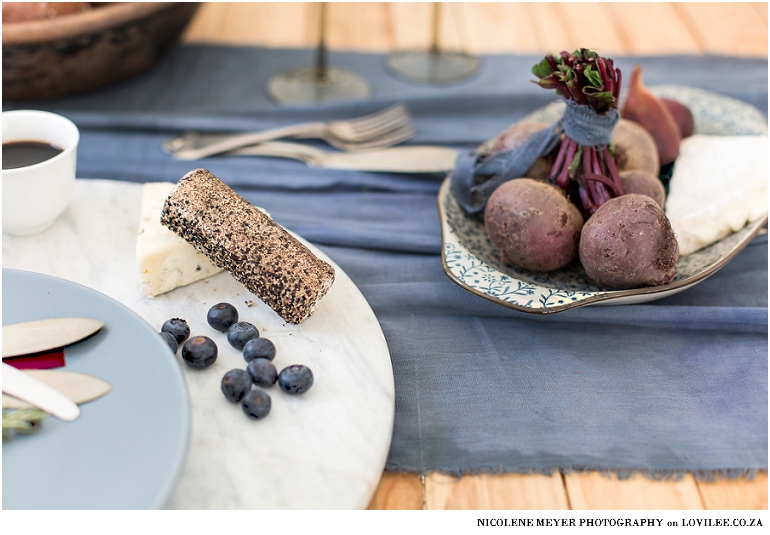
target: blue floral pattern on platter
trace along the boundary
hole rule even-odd
[[[598,286],[590,279],[577,261],[562,269],[545,273],[538,273],[502,263],[486,234],[482,217],[466,215],[449,192],[448,178],[441,187],[438,200],[443,240],[442,262],[446,274],[459,285],[474,294],[507,307],[533,313],[551,313],[591,304],[632,304],[661,298],[686,289],[705,279],[723,266],[748,243],[767,221],[767,216],[705,248],[678,260],[676,278],[668,285],[630,290],[612,290]],[[650,89],[660,96],[681,101],[690,108],[694,116],[696,133],[711,135],[767,135],[767,125],[761,112],[746,103],[699,89],[677,86],[657,86]],[[523,120],[553,123],[563,114],[564,102],[556,102],[527,116]]]

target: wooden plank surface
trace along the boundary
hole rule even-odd
[[[423,484],[421,476],[414,474],[385,472],[374,495],[371,500],[368,509],[373,510],[419,510],[424,509],[424,499]]]
[[[757,474],[755,478],[751,479],[744,477],[733,479],[720,478],[713,482],[698,481],[698,486],[704,505],[704,509],[717,510],[732,510],[736,509],[753,510],[768,510],[768,475],[765,471]]]
[[[757,16],[757,13],[751,4],[702,3],[698,5],[683,3],[681,4],[672,4],[674,9],[695,39],[700,49],[708,53],[723,53],[726,49],[737,55],[751,54],[755,47],[767,49],[768,29],[767,20]],[[730,21],[730,24],[715,24],[714,21]]]
[[[618,509],[649,510],[662,510],[675,509],[698,510],[704,508],[696,482],[691,474],[677,481],[669,480],[657,481],[641,475],[622,480],[613,475],[607,476],[594,472],[565,474],[565,482],[572,510],[612,510]]]
[[[584,3],[452,2],[440,4],[440,44],[444,47],[464,50],[471,53],[545,53],[581,47],[593,47],[604,54],[651,55],[682,53],[712,53],[767,57],[767,3]],[[315,45],[318,35],[318,3],[275,2],[254,3],[242,2],[205,3],[183,36],[184,41],[258,45],[273,47],[308,47]],[[332,49],[385,52],[429,46],[431,33],[432,9],[429,3],[348,2],[328,4],[328,45]]]
[[[630,3],[614,3],[606,5],[613,23],[618,26],[626,37],[628,53],[632,55],[657,55],[677,53],[700,53],[704,52],[686,25],[679,16],[672,4],[668,3]]]
[[[589,48],[600,51],[604,54],[618,54],[631,49],[626,33],[614,23],[614,14],[608,7],[601,4],[565,3],[553,4],[559,20],[569,21],[564,30],[566,41],[556,48],[571,50],[582,47]]]
[[[318,39],[317,6],[305,3],[227,3],[204,3],[186,30],[182,40],[189,42],[204,42],[234,45],[261,45],[275,47],[298,48],[312,46]]]
[[[453,510],[463,509],[508,510],[558,510],[569,509],[569,504],[561,474],[557,472],[551,476],[539,474],[522,474],[510,473],[497,475],[483,474],[464,476],[460,478],[440,473],[430,473],[425,476],[425,501],[426,509]]]
[[[391,50],[393,42],[393,33],[389,24],[392,19],[387,3],[377,2],[351,2],[343,5],[333,4],[328,6],[328,46],[333,49],[341,49],[363,51],[372,51]]]
[[[720,54],[768,57],[768,3],[541,3],[459,2],[440,4],[439,45],[445,49],[460,49],[473,54],[500,53],[542,54],[584,47],[593,48],[606,55]],[[623,481],[593,472],[551,475],[483,474],[457,478],[433,472],[423,478],[413,474],[385,473],[368,509],[684,509],[693,510],[768,509],[768,474],[760,473],[754,479],[740,478],[701,482],[689,475],[678,481],[654,481],[640,475]],[[188,42],[304,48],[317,44],[319,4],[315,3],[216,3],[204,4],[182,38]],[[429,47],[431,36],[432,6],[427,2],[329,3],[328,9],[327,43],[331,49],[382,52]]]

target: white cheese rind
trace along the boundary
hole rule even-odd
[[[670,183],[665,210],[678,240],[680,256],[688,255],[725,237],[767,214],[768,210],[768,140],[767,136],[717,136],[696,135],[683,139]]]
[[[137,236],[136,257],[141,291],[147,295],[153,297],[214,275],[223,270],[216,266],[204,255],[200,253],[190,244],[160,223],[160,219],[164,203],[175,183],[160,182],[143,184],[142,191],[139,231]]]

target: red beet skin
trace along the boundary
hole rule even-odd
[[[627,289],[666,284],[674,279],[678,256],[678,244],[670,223],[664,212],[652,198],[639,194],[627,194],[610,200],[602,205],[585,224],[582,230],[579,249],[580,260],[588,276],[601,285],[617,289]]]
[[[487,234],[499,253],[502,262],[538,272],[546,272],[567,266],[576,256],[583,219],[578,209],[568,201],[560,189],[547,183],[525,178],[507,181],[493,192],[487,204],[485,211],[485,223]]]

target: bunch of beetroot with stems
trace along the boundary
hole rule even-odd
[[[532,73],[539,78],[537,84],[544,88],[554,89],[567,99],[591,107],[598,115],[604,115],[618,107],[622,76],[620,70],[614,67],[612,59],[600,57],[596,52],[582,48],[570,54],[564,51],[558,56],[549,55],[532,69]],[[548,178],[566,192],[572,180],[578,185],[577,190],[582,207],[591,215],[605,202],[624,193],[612,153],[609,146],[583,146],[565,134]]]

